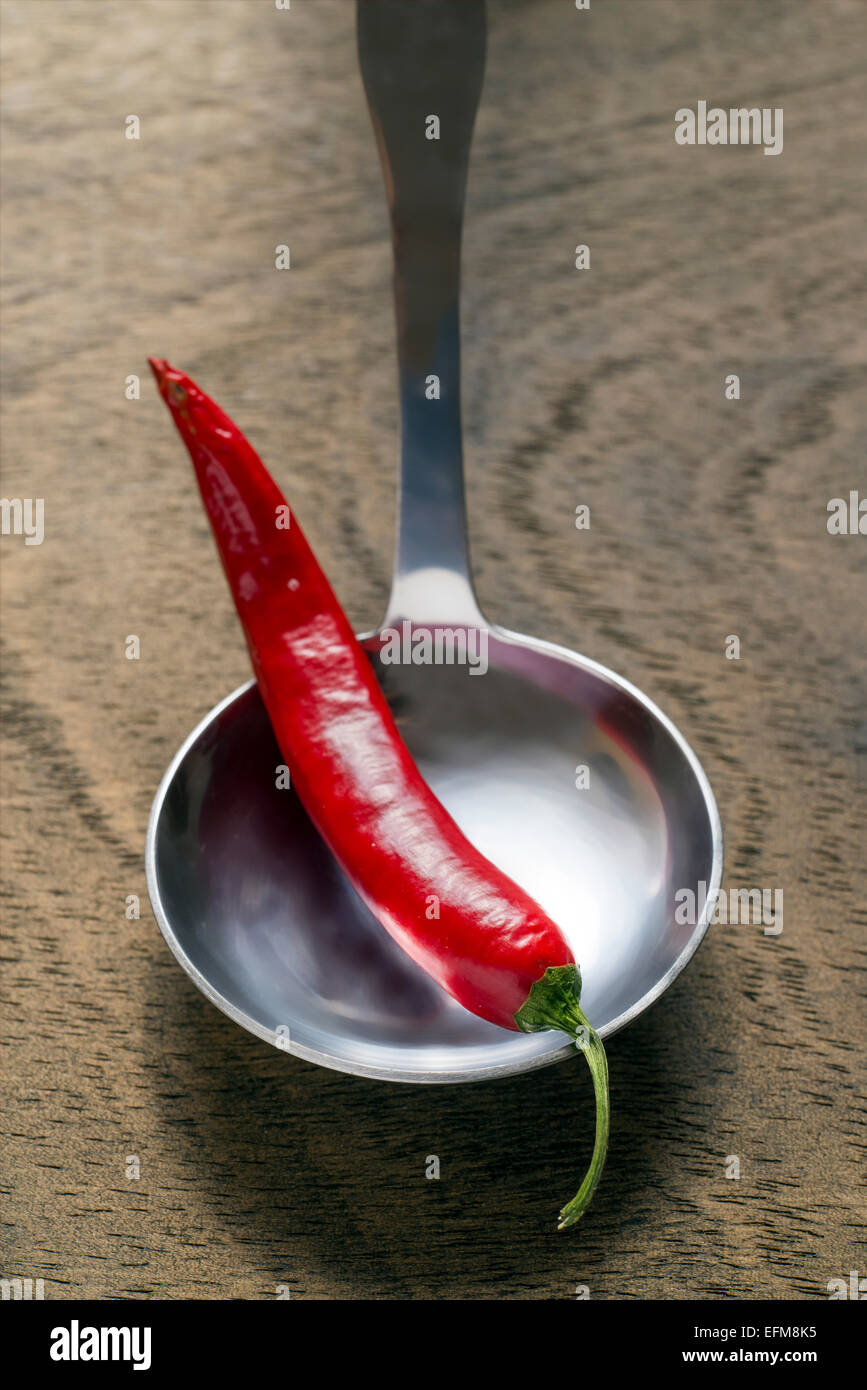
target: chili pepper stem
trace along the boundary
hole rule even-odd
[[[602,1040],[589,1023],[580,1007],[581,975],[576,964],[547,968],[543,977],[534,984],[523,1006],[515,1015],[515,1022],[521,1031],[532,1032],[554,1029],[570,1036],[586,1057],[594,1085],[596,1109],[596,1126],[594,1146],[589,1167],[577,1193],[560,1212],[558,1230],[564,1230],[577,1222],[589,1205],[604,1167],[608,1146],[610,1119],[607,1058]]]

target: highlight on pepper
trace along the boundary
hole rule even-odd
[[[191,457],[203,501],[247,641],[259,689],[296,790],[310,818],[357,892],[399,946],[462,1006],[499,1027],[524,1033],[556,1029],[572,1038],[587,1060],[595,1092],[595,1135],[590,1165],[576,1195],[561,1209],[559,1229],[573,1225],[587,1209],[604,1167],[609,1135],[608,1070],[603,1043],[581,1010],[581,974],[563,933],[538,904],[469,841],[424,780],[400,734],[370,663],[294,516],[291,528],[275,528],[274,516],[288,505],[258,455],[231,419],[184,374],[162,359],[150,358],[157,384]],[[439,911],[432,919],[424,910],[433,894]]]

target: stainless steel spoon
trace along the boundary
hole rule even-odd
[[[440,799],[479,848],[534,896],[566,933],[583,970],[583,1009],[602,1036],[612,1035],[656,1000],[686,965],[702,939],[714,890],[722,873],[722,833],[714,797],[698,759],[672,722],[637,688],[580,654],[488,624],[475,599],[467,552],[459,396],[459,258],[467,163],[484,67],[486,14],[478,0],[379,0],[358,6],[359,57],[385,173],[393,229],[402,435],[397,551],[393,587],[382,629],[363,637],[410,749]],[[156,918],[177,960],[211,1001],[250,1031],[283,1049],[338,1070],[395,1081],[466,1082],[525,1071],[575,1054],[562,1034],[510,1034],[464,1011],[403,954],[357,898],[292,792],[275,788],[274,769],[281,761],[258,691],[252,681],[217,705],[186,740],[166,772],[152,808],[145,851],[148,887]],[[450,628],[467,664],[382,664],[384,634],[400,633],[401,643]],[[680,922],[675,895],[682,888],[698,896],[697,920]],[[439,118],[439,139],[427,137],[430,115]]]

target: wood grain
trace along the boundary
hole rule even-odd
[[[573,1235],[557,1235],[553,1218],[583,1159],[593,1105],[586,1077],[570,1066],[471,1089],[396,1087],[326,1072],[268,1048],[212,1009],[172,961],[147,907],[141,858],[150,799],[171,754],[202,713],[248,675],[244,648],[184,462],[145,374],[146,353],[166,355],[204,382],[243,425],[286,489],[355,623],[371,627],[383,611],[391,556],[396,418],[389,242],[381,178],[357,69],[350,2],[297,0],[283,13],[265,0],[11,1],[4,5],[4,497],[45,497],[45,544],[3,537],[5,1089],[3,1275],[44,1278],[46,1297],[270,1299],[279,1283],[303,1299],[568,1299],[582,1283],[599,1299],[826,1298],[827,1280],[867,1266],[863,1237],[865,669],[865,538],[828,536],[826,502],[867,484],[865,458],[865,8],[856,0],[594,0],[587,14],[566,3],[491,0],[488,68],[471,169],[464,257],[465,404],[470,519],[480,599],[491,618],[584,651],[646,689],[683,729],[709,770],[726,828],[728,885],[784,889],[785,929],[777,939],[752,926],[718,926],[666,998],[610,1045],[614,1125],[607,1177],[592,1212]],[[784,107],[785,150],[679,148],[673,138],[675,109],[698,102]],[[274,246],[291,245],[292,271],[274,271]],[[576,243],[591,245],[591,271],[573,269]],[[142,374],[142,400],[124,399],[127,374]],[[741,400],[724,400],[726,373],[741,375]],[[142,895],[142,919],[124,920],[128,893]],[[577,503],[591,505],[591,530],[573,528]],[[727,635],[740,635],[741,661],[724,659]],[[443,1162],[440,1182],[423,1177],[429,1153]],[[141,140],[123,138],[128,114],[141,117]],[[129,633],[141,637],[141,660],[123,658]],[[741,1180],[725,1179],[728,1154],[740,1156]],[[141,1157],[140,1179],[125,1178],[126,1155]]]

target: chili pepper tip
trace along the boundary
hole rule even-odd
[[[165,359],[149,357],[148,361],[154,374],[160,393],[171,409],[176,410],[186,411],[188,396],[187,386],[191,384],[185,374],[176,369]]]
[[[170,366],[167,360],[153,357],[147,359],[159,386],[161,387],[166,373],[170,370]]]

